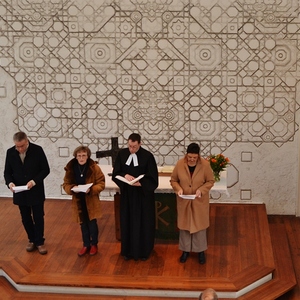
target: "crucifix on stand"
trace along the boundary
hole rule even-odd
[[[111,157],[112,159],[112,165],[113,167],[118,153],[120,149],[118,145],[118,137],[113,137],[112,136],[111,141],[112,146],[110,150],[96,151],[96,158]]]

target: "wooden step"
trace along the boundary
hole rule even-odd
[[[289,247],[289,243],[288,241],[284,224],[278,223],[269,223],[270,232],[273,248],[273,252],[275,263],[275,269],[273,273],[273,279],[248,293],[240,297],[239,299],[244,300],[251,300],[255,299],[264,300],[269,300],[276,299],[290,290],[294,288],[297,284],[297,282]]]

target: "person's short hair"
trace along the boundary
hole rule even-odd
[[[200,154],[200,146],[196,143],[192,143],[188,145],[187,149],[187,153],[198,154]]]
[[[28,139],[26,133],[25,133],[21,131],[16,133],[13,135],[13,141],[15,142],[19,142],[25,140],[27,140]]]
[[[200,292],[199,299],[200,300],[218,300],[218,296],[215,290],[211,288],[209,288],[205,289],[201,294]]]
[[[79,146],[73,151],[73,155],[76,159],[77,153],[82,152],[86,152],[88,156],[89,159],[91,156],[91,149],[90,151],[89,147],[81,145],[82,146]]]
[[[132,133],[128,138],[128,142],[130,140],[134,142],[137,141],[140,145],[141,141],[141,137],[140,134],[136,133]]]

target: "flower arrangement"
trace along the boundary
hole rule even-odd
[[[216,155],[211,155],[206,159],[209,161],[214,174],[215,180],[216,181],[220,181],[220,172],[224,170],[228,164],[230,160],[222,154],[218,154]]]

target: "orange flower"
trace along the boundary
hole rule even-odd
[[[224,170],[228,164],[230,160],[222,154],[218,154],[216,155],[212,155],[207,158],[207,159],[210,163],[211,167],[213,171],[213,172],[218,173]]]

